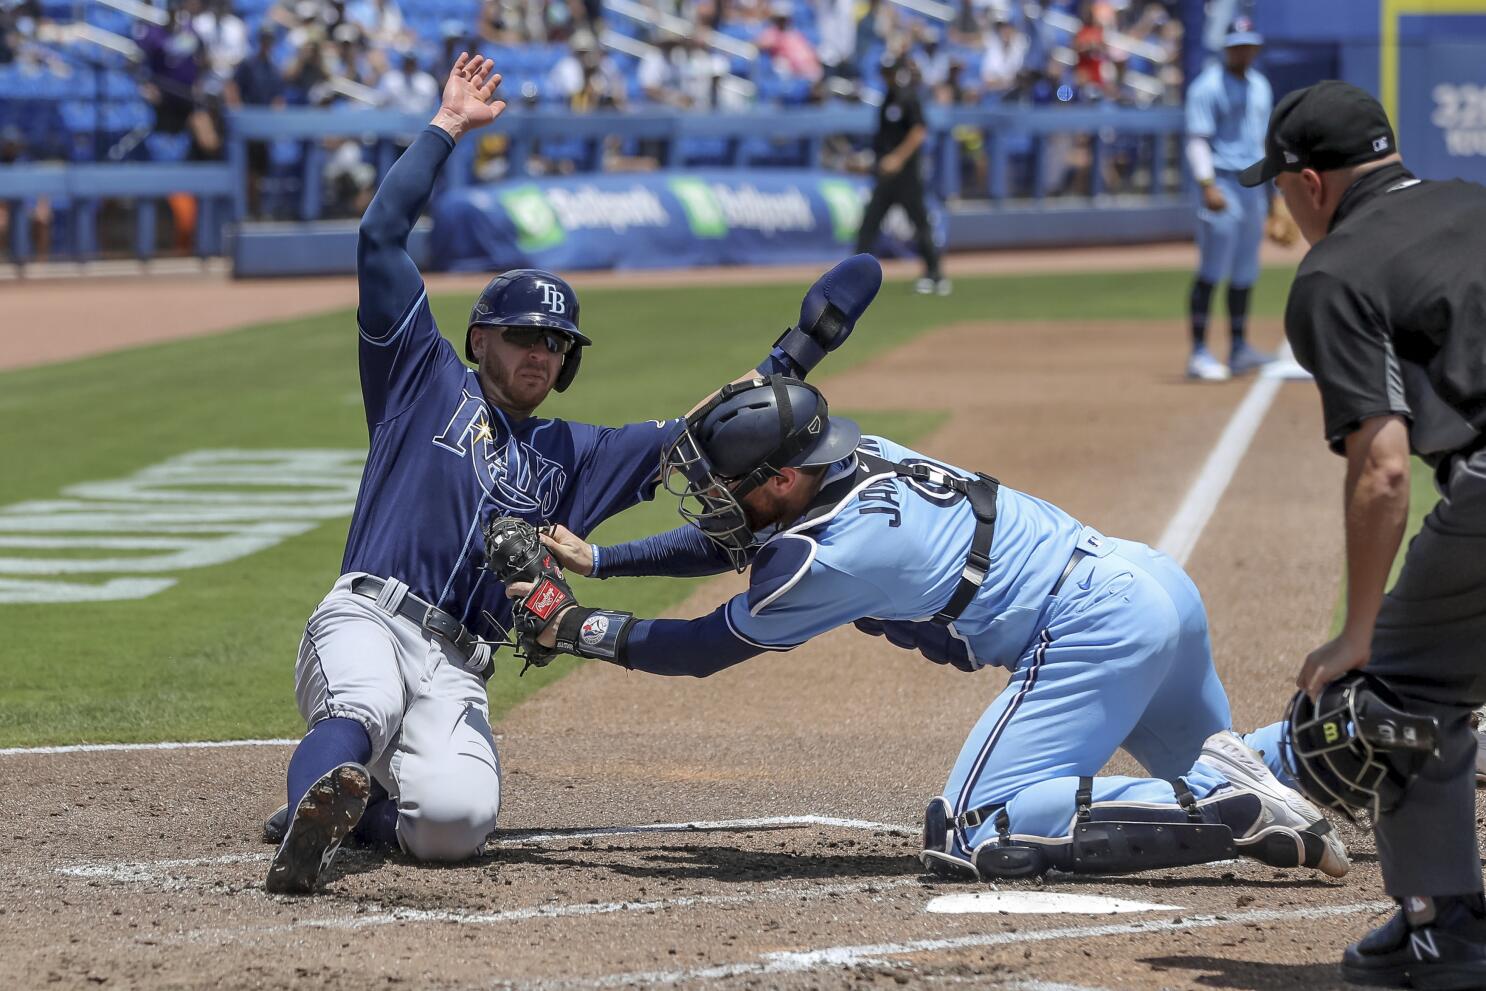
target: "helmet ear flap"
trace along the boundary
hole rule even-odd
[[[559,392],[564,392],[574,379],[580,366],[584,347],[578,344],[566,355],[562,366],[554,383],[554,389]]]

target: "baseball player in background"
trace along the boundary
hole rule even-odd
[[[1246,325],[1251,292],[1259,273],[1259,249],[1265,232],[1278,243],[1292,244],[1298,235],[1278,199],[1262,189],[1243,188],[1237,174],[1263,153],[1263,140],[1274,100],[1268,80],[1253,67],[1263,41],[1247,17],[1236,18],[1224,38],[1223,60],[1210,65],[1192,81],[1186,96],[1187,159],[1200,191],[1197,237],[1200,265],[1190,293],[1189,306],[1192,346],[1186,376],[1199,381],[1219,381],[1254,371],[1274,359],[1246,341]],[[1207,334],[1212,298],[1219,283],[1227,282],[1227,303],[1231,332],[1231,349],[1226,366],[1208,349]]]
[[[748,588],[705,617],[691,620],[639,620],[629,614],[571,605],[556,616],[537,642],[654,674],[705,677],[766,651],[785,651],[845,623],[970,674],[992,666],[1011,671],[1011,679],[970,732],[943,791],[926,809],[922,861],[933,872],[985,879],[1039,875],[1049,869],[1099,874],[1214,862],[1242,854],[1276,867],[1308,867],[1338,878],[1350,868],[1345,849],[1315,806],[1277,778],[1280,723],[1242,738],[1231,731],[1228,700],[1214,670],[1204,609],[1195,586],[1172,560],[1142,544],[1104,536],[1046,502],[861,431],[851,421],[831,416],[819,391],[794,379],[772,377],[728,386],[690,416],[661,469],[691,525],[635,542],[599,549],[561,530],[543,540],[566,568],[601,577],[751,569]],[[1094,777],[1122,746],[1146,768],[1151,777]],[[528,586],[512,582],[507,595],[526,595]]]
[[[493,638],[510,621],[502,586],[485,570],[480,538],[486,521],[499,515],[560,524],[577,535],[654,493],[661,452],[681,434],[683,420],[658,420],[611,428],[537,417],[535,411],[551,392],[571,386],[590,338],[579,327],[579,300],[566,282],[551,273],[521,269],[493,278],[473,305],[465,340],[466,366],[435,325],[421,276],[406,250],[408,237],[455,142],[500,115],[505,103],[492,101],[499,79],[490,60],[461,54],[450,73],[437,115],[390,170],[361,222],[358,248],[360,372],[370,447],[339,578],[309,618],[296,663],[296,700],[309,729],[288,763],[286,810],[264,830],[281,836],[265,884],[270,893],[310,892],[345,837],[400,848],[419,860],[452,861],[475,855],[494,826],[500,803],[500,768],[488,720],[486,687],[494,643],[473,632],[476,625]],[[806,298],[800,325],[786,331],[754,373],[803,374],[844,340],[880,284],[881,270],[871,258],[854,258],[820,279]]]

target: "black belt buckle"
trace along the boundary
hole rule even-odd
[[[463,625],[449,614],[430,604],[426,610],[421,621],[420,626],[427,631],[443,637],[452,643],[458,643],[460,633],[463,631]]]

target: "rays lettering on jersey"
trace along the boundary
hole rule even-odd
[[[547,519],[554,512],[566,486],[566,469],[559,463],[547,458],[530,445],[510,437],[498,440],[491,425],[488,407],[483,398],[464,391],[461,403],[442,432],[432,440],[434,444],[461,457],[470,455],[476,476],[485,492],[497,507],[510,514]]]

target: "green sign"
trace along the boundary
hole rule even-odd
[[[681,203],[687,215],[688,224],[694,236],[701,238],[722,238],[728,234],[729,227],[721,206],[706,181],[689,178],[676,178],[668,181],[669,188]]]
[[[502,205],[516,226],[518,248],[528,252],[549,248],[561,243],[565,237],[565,230],[540,189],[532,184],[501,191],[499,195]]]
[[[834,239],[839,243],[853,244],[860,228],[864,204],[859,190],[850,183],[839,180],[820,180],[819,189],[831,215]]]

